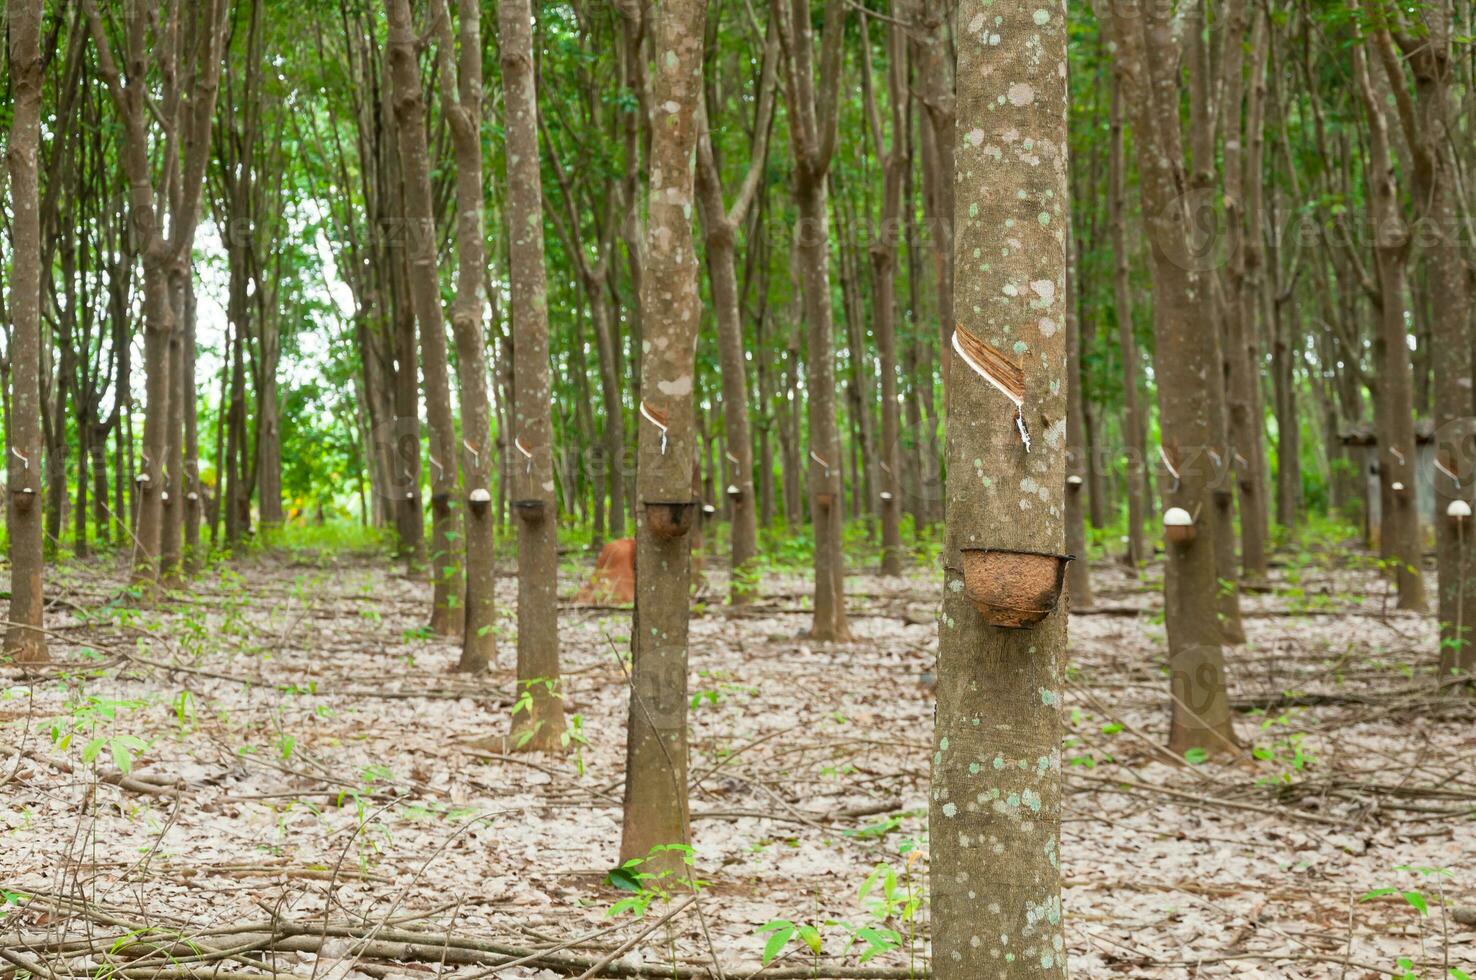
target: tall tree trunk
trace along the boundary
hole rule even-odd
[[[1219,107],[1227,128],[1224,150],[1224,196],[1230,203],[1227,222],[1241,246],[1233,252],[1224,280],[1224,352],[1230,446],[1239,504],[1242,573],[1251,582],[1264,583],[1268,575],[1266,490],[1268,486],[1261,391],[1261,362],[1256,315],[1264,274],[1261,242],[1263,115],[1265,88],[1263,75],[1268,39],[1266,19],[1254,12],[1248,85],[1242,78],[1237,45],[1225,101]],[[1236,37],[1242,29],[1238,19],[1228,26]],[[1239,99],[1243,90],[1246,95],[1243,111]],[[1243,171],[1241,147],[1245,147]]]
[[[120,71],[94,0],[82,0],[97,59],[97,68],[121,120],[123,131],[120,159],[129,187],[130,229],[141,249],[144,289],[146,403],[142,463],[138,474],[137,529],[133,536],[135,580],[157,581],[165,520],[163,498],[169,463],[167,459],[171,380],[169,348],[178,323],[170,285],[187,278],[218,90],[227,0],[212,0],[187,10],[190,32],[163,31],[164,42],[148,47],[148,26],[158,22],[158,0],[130,4],[124,22],[126,72]],[[149,118],[159,118],[167,143],[174,143],[167,198],[155,190],[148,131]],[[169,81],[159,105],[150,113],[147,68],[151,53]],[[157,217],[167,203],[172,218],[166,231]],[[183,87],[174,82],[183,65],[190,67]],[[190,92],[187,102],[180,98],[180,87]],[[179,51],[180,36],[191,49]]]
[[[194,573],[202,566],[205,557],[201,545],[201,511],[198,421],[196,401],[196,369],[197,303],[193,279],[186,283],[184,303],[184,339],[180,398],[184,409],[184,441],[183,492],[180,505],[183,510],[184,534],[184,561],[186,573]]]
[[[1275,416],[1277,422],[1276,519],[1283,529],[1293,530],[1299,522],[1301,509],[1300,425],[1295,375],[1295,353],[1301,345],[1299,314],[1292,288],[1288,287],[1284,293],[1273,291],[1267,303],[1271,316],[1270,328],[1273,336],[1272,365]]]
[[[1380,20],[1376,36],[1380,60],[1396,91],[1395,101],[1413,159],[1414,194],[1425,233],[1427,292],[1436,296],[1429,316],[1434,365],[1435,481],[1437,508],[1434,516],[1438,569],[1438,610],[1441,676],[1476,672],[1476,542],[1473,538],[1472,488],[1476,483],[1476,467],[1468,451],[1476,429],[1470,417],[1473,364],[1464,356],[1473,335],[1470,280],[1463,247],[1457,148],[1449,128],[1450,98],[1448,89],[1455,65],[1452,59],[1453,4],[1439,0],[1421,9],[1419,36],[1390,33],[1395,20]],[[1417,100],[1409,101],[1400,55],[1410,65]]]
[[[693,157],[697,138],[697,109],[702,89],[705,0],[665,0],[655,10],[651,158],[644,279],[641,295],[643,343],[638,462],[637,574],[620,861],[643,860],[642,872],[688,875],[684,852],[671,848],[689,840],[686,731],[691,528],[699,518],[692,491],[695,455],[693,405],[696,340],[702,312],[691,220],[694,201]]]
[[[748,384],[737,277],[735,240],[738,228],[745,223],[754,202],[766,162],[773,109],[778,39],[771,26],[765,47],[749,167],[731,209],[724,206],[720,175],[705,112],[701,120],[697,146],[696,195],[704,236],[706,262],[716,322],[721,370],[724,429],[733,474],[726,492],[731,506],[731,550],[730,600],[734,605],[749,601],[753,592],[753,565],[758,552],[753,475],[753,442],[749,428]],[[716,94],[709,91],[707,102],[716,107]]]
[[[11,187],[13,248],[9,286],[11,396],[8,422],[7,503],[11,589],[4,653],[20,664],[49,662],[43,619],[44,530],[42,498],[44,493],[41,418],[41,233],[38,162],[44,77],[40,46],[42,0],[12,0],[8,7],[9,67],[13,106],[6,151]]]
[[[462,538],[466,557],[463,644],[457,670],[484,672],[496,654],[493,516],[490,508],[493,453],[481,286],[485,266],[481,126],[482,86],[482,55],[479,0],[458,0],[459,41],[453,40],[447,0],[432,0],[431,11],[440,33],[439,68],[443,114],[449,123],[455,163],[456,235],[458,259],[456,296],[450,317],[456,345],[461,410],[462,462],[466,491]]]
[[[1362,46],[1353,49],[1354,71],[1369,126],[1368,207],[1374,233],[1374,255],[1379,297],[1379,335],[1382,342],[1382,361],[1375,401],[1382,497],[1381,540],[1395,565],[1399,609],[1425,610],[1426,602],[1421,566],[1422,556],[1415,478],[1416,449],[1410,357],[1405,300],[1410,237],[1400,209],[1382,94],[1375,91]]]
[[[281,438],[277,375],[280,358],[280,333],[278,316],[270,312],[261,320],[260,373],[258,402],[256,480],[260,522],[263,527],[278,527],[283,523]]]
[[[929,823],[932,844],[933,970],[938,980],[974,980],[986,976],[1061,978],[1067,976],[1058,852],[1061,815],[1060,708],[1066,652],[1067,611],[1054,603],[1064,539],[1067,387],[1066,274],[1069,225],[1065,6],[964,0],[958,12],[958,127],[961,132],[954,226],[957,268],[971,271],[956,281],[956,324],[946,393],[948,490],[936,716]],[[1045,588],[1028,596],[1009,589],[994,597],[1002,606],[1036,606],[1044,614],[1020,628],[1007,628],[970,599],[1003,580],[977,567],[991,554],[1044,573]],[[975,272],[974,254],[991,255],[989,267]]]
[[[421,442],[419,412],[419,387],[420,367],[416,341],[416,320],[409,296],[404,237],[399,237],[387,257],[390,303],[395,355],[394,396],[395,423],[391,439],[394,470],[393,490],[396,508],[397,541],[408,572],[417,576],[426,562],[424,515],[421,492]],[[399,200],[390,228],[405,228],[402,195],[396,192],[392,196]]]
[[[462,550],[456,531],[458,502],[454,495],[458,480],[458,450],[452,413],[447,346],[439,293],[437,240],[425,122],[426,108],[421,86],[409,0],[386,0],[389,33],[386,51],[401,166],[405,203],[410,295],[420,338],[427,415],[430,432],[430,470],[432,490],[432,540],[430,560],[433,586],[433,605],[429,628],[443,636],[460,636],[464,624]]]
[[[184,280],[171,274],[170,302],[174,309],[173,320],[175,325],[168,342],[167,354],[170,389],[167,421],[166,464],[164,469],[165,489],[161,495],[163,514],[160,553],[160,580],[166,587],[177,588],[183,584],[184,445],[185,415],[184,378],[185,345],[186,337]]]
[[[883,169],[883,197],[880,224],[870,250],[873,273],[873,329],[876,337],[881,393],[880,455],[877,467],[881,537],[881,574],[894,576],[902,573],[902,548],[900,530],[901,503],[900,410],[897,385],[896,314],[899,304],[897,276],[899,238],[905,233],[902,211],[903,183],[912,162],[906,154],[906,115],[908,56],[905,31],[900,20],[889,25],[887,35],[887,80],[889,132],[884,146],[875,90],[871,82],[871,48],[868,22],[863,16],[863,77],[870,130]]]
[[[793,192],[797,208],[797,256],[806,325],[806,380],[809,438],[809,483],[814,534],[814,608],[810,637],[820,641],[844,640],[850,637],[844,601],[843,499],[841,447],[836,420],[832,305],[829,266],[829,239],[826,179],[835,146],[841,52],[846,6],[844,0],[826,0],[818,77],[814,70],[810,0],[774,0],[774,13],[781,35],[792,149],[794,153]]]
[[[548,321],[536,91],[529,0],[499,0],[500,55],[506,106],[508,247],[514,368],[511,471],[512,494],[518,526],[517,678],[528,707],[517,725],[528,738],[514,737],[511,744],[541,751],[557,748],[564,727],[561,697],[557,616],[557,499],[554,488]]]
[[[1080,287],[1076,247],[1068,211],[1066,235],[1066,269],[1064,308],[1066,333],[1065,342],[1065,385],[1067,389],[1066,444],[1064,496],[1065,551],[1074,557],[1067,570],[1070,608],[1077,610],[1090,609],[1094,604],[1091,583],[1082,501],[1082,494],[1087,485],[1086,476],[1096,458],[1087,440],[1082,386],[1081,325],[1075,296]],[[1102,485],[1099,480],[1091,493],[1094,499],[1100,495],[1095,490]]]
[[[1147,503],[1146,476],[1148,464],[1146,453],[1146,425],[1137,382],[1138,356],[1135,337],[1130,279],[1130,255],[1127,244],[1125,209],[1126,186],[1120,74],[1114,71],[1111,84],[1108,209],[1114,259],[1113,289],[1119,351],[1122,363],[1124,412],[1123,424],[1126,464],[1128,515],[1128,538],[1127,559],[1135,575],[1141,565],[1152,558],[1153,552],[1146,536]]]
[[[946,394],[952,358],[945,352],[954,327],[955,269],[954,227],[955,223],[955,98],[956,74],[950,52],[955,6],[947,0],[920,0],[919,40],[914,55],[918,65],[918,98],[924,110],[921,116],[922,174],[924,189],[924,211],[935,258],[942,383]],[[941,495],[932,503],[942,505]]]
[[[1207,447],[1213,444],[1205,390],[1219,370],[1218,355],[1203,344],[1203,316],[1198,278],[1189,268],[1184,203],[1176,189],[1185,185],[1177,115],[1179,85],[1176,73],[1167,68],[1179,63],[1167,12],[1147,4],[1125,3],[1112,7],[1112,30],[1124,103],[1132,113],[1139,166],[1142,209],[1151,246],[1161,451],[1173,467],[1162,490],[1165,506],[1181,508],[1192,521],[1183,539],[1167,543],[1168,560],[1164,578],[1169,656],[1171,710],[1169,748],[1179,754],[1196,747],[1212,753],[1237,749],[1224,674],[1214,533]]]

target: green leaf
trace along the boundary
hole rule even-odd
[[[1402,896],[1408,904],[1415,908],[1422,916],[1428,916],[1428,905],[1424,896],[1418,891],[1402,891]]]
[[[794,923],[784,920],[777,920],[759,930],[760,934],[767,931],[771,933],[764,947],[762,958],[763,965],[767,966],[780,955],[797,930]]]
[[[105,744],[105,739],[98,737],[89,741],[84,747],[82,751],[82,760],[89,764],[96,760]]]
[[[128,746],[120,739],[113,739],[109,746],[114,765],[125,775],[131,772],[133,764],[133,756]]]
[[[611,870],[607,876],[607,882],[614,887],[623,891],[638,892],[642,889],[640,875],[634,870],[638,863],[633,861]]]
[[[1194,747],[1185,751],[1184,756],[1185,761],[1192,765],[1197,765],[1205,762],[1208,758],[1208,753],[1204,748]]]
[[[819,955],[822,947],[822,938],[820,932],[813,926],[805,925],[798,928],[798,933],[801,939],[810,949],[814,954]]]

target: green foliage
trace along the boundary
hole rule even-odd
[[[643,917],[654,902],[669,903],[672,897],[671,890],[675,888],[690,892],[702,891],[708,883],[699,879],[692,873],[695,851],[687,844],[667,844],[654,846],[646,857],[630,859],[608,873],[606,882],[616,889],[630,894],[614,903],[606,914],[611,917],[629,913],[638,918]],[[676,853],[686,871],[678,872],[667,869],[648,871],[643,869],[654,864],[657,856],[666,853]]]
[[[909,977],[917,971],[921,944],[920,919],[928,900],[923,880],[915,875],[914,865],[923,855],[916,841],[905,841],[897,853],[904,858],[900,868],[885,862],[876,865],[859,888],[857,900],[866,917],[855,922],[838,919],[774,919],[756,929],[755,934],[763,938],[762,963],[767,967],[781,957],[794,941],[798,940],[800,952],[807,950],[818,973],[829,939],[833,935],[838,941],[837,955],[844,957],[854,955],[860,965],[882,955],[904,949],[909,953]]]
[[[130,773],[138,753],[146,749],[150,743],[137,735],[112,730],[121,717],[146,706],[146,701],[130,699],[105,699],[89,695],[69,703],[69,714],[53,718],[49,727],[51,741],[64,752],[80,737],[85,739],[80,753],[82,761],[91,765],[106,751],[116,769],[125,775]]]

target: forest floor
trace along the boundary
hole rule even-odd
[[[513,702],[512,577],[498,582],[503,627],[494,671],[476,680],[448,672],[458,647],[424,633],[429,591],[378,555],[297,550],[253,554],[207,570],[189,591],[144,608],[126,594],[120,565],[72,561],[55,570],[49,615],[54,663],[39,677],[0,667],[0,980],[19,974],[228,979],[263,970],[297,978],[457,976],[671,975],[728,977],[899,976],[926,969],[926,808],[933,702],[921,680],[933,667],[939,575],[923,568],[898,581],[857,574],[846,582],[855,642],[831,646],[804,641],[809,587],[800,573],[766,575],[760,602],[735,611],[725,606],[722,570],[711,570],[692,625],[690,734],[697,899],[675,885],[640,916],[611,908],[632,896],[606,883],[619,843],[629,610],[565,606],[561,614],[567,708],[585,740],[566,756],[507,755],[471,747],[475,737],[506,733]],[[1371,561],[1332,551],[1283,558],[1270,589],[1243,596],[1248,643],[1226,651],[1244,758],[1198,762],[1167,757],[1165,646],[1157,566],[1137,580],[1118,567],[1095,567],[1096,611],[1072,614],[1063,864],[1070,964],[1074,976],[1384,977],[1459,976],[1476,961],[1476,705],[1436,693],[1433,617],[1399,613]],[[756,972],[774,920],[818,927],[819,962],[797,935],[769,968]],[[900,946],[859,963],[870,928],[899,932]],[[561,591],[573,595],[588,561],[568,562]]]

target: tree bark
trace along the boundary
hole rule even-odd
[[[1045,584],[1059,588],[1057,556],[1063,551],[1067,394],[1066,272],[1069,224],[1065,6],[964,0],[958,11],[958,174],[954,212],[957,316],[947,390],[945,580],[939,638],[937,702],[929,820],[932,847],[933,971],[938,980],[974,980],[986,976],[1061,978],[1067,976],[1059,867],[1061,702],[1066,650],[1067,612],[1049,596],[1002,595],[1003,604],[1054,606],[1042,619],[1021,629],[996,626],[967,598],[970,591],[999,582],[972,567],[986,548],[1045,572]]]
[[[1131,0],[1112,7],[1112,29],[1124,103],[1131,110],[1138,153],[1142,210],[1151,246],[1161,451],[1173,468],[1162,488],[1163,504],[1187,510],[1192,522],[1188,539],[1166,544],[1165,601],[1169,652],[1171,712],[1169,748],[1178,754],[1195,747],[1213,753],[1238,749],[1225,685],[1215,549],[1218,543],[1212,529],[1209,449],[1213,440],[1205,394],[1219,370],[1218,355],[1203,344],[1203,317],[1199,283],[1188,262],[1184,201],[1176,189],[1186,185],[1177,118],[1180,82],[1171,67],[1179,63],[1166,11],[1152,5]]]
[[[880,223],[870,249],[873,277],[873,329],[876,337],[881,389],[881,427],[878,470],[881,529],[881,574],[893,577],[902,573],[900,454],[900,407],[898,399],[896,336],[898,241],[906,229],[902,217],[903,183],[911,163],[905,140],[908,56],[905,30],[897,19],[888,26],[886,38],[889,136],[884,146],[875,90],[871,82],[870,33],[863,16],[863,61],[868,120],[873,141],[883,169],[883,196]],[[913,4],[895,5],[898,11],[911,15]]]
[[[198,420],[196,406],[196,374],[197,302],[193,279],[186,283],[182,372],[180,391],[181,403],[189,405],[184,414],[184,444],[183,491],[180,505],[183,509],[184,535],[184,567],[187,574],[193,574],[202,567],[205,557],[201,542],[201,507]]]
[[[1412,377],[1405,314],[1408,259],[1411,243],[1408,227],[1402,219],[1382,95],[1374,90],[1363,46],[1353,48],[1354,72],[1369,127],[1369,159],[1366,167],[1369,215],[1374,235],[1374,256],[1379,298],[1379,330],[1383,357],[1375,401],[1382,497],[1381,542],[1395,567],[1399,609],[1425,610],[1426,602],[1421,566],[1422,552],[1415,486],[1416,451],[1412,395]]]
[[[455,438],[444,322],[440,304],[436,230],[425,122],[426,106],[421,87],[409,0],[386,0],[389,31],[386,53],[396,125],[405,203],[405,228],[411,301],[419,331],[427,417],[430,431],[430,469],[432,493],[432,539],[430,559],[433,587],[433,605],[429,627],[440,635],[460,636],[464,625],[462,548],[455,532],[459,502],[456,498],[459,451]]]
[[[171,460],[167,459],[171,380],[169,346],[178,327],[170,285],[187,279],[218,89],[227,0],[192,6],[187,13],[192,30],[182,33],[195,47],[184,54],[195,59],[183,99],[176,81],[180,68],[178,8],[167,23],[159,23],[157,0],[129,4],[124,20],[125,67],[120,71],[94,0],[82,0],[97,58],[97,69],[118,112],[123,130],[120,158],[129,186],[129,210],[133,236],[141,245],[144,291],[146,402],[142,463],[135,481],[139,489],[134,550],[135,579],[144,582],[157,581],[165,520],[163,494]],[[156,190],[150,153],[147,60],[152,53],[165,79],[161,126],[174,155],[165,170],[174,177],[167,200]],[[166,204],[173,218],[166,233],[157,216]],[[147,29],[157,25],[159,35],[150,49]]]
[[[492,460],[491,419],[481,287],[485,265],[481,125],[482,89],[482,55],[479,0],[458,0],[458,38],[453,40],[450,14],[446,0],[431,0],[431,14],[440,34],[438,55],[442,110],[450,128],[455,167],[456,237],[458,260],[455,299],[450,316],[456,346],[461,414],[462,444],[453,451],[460,456],[465,485],[461,542],[465,552],[463,643],[457,670],[469,672],[485,672],[496,653],[493,516],[490,505]]]
[[[1065,386],[1067,390],[1066,444],[1064,496],[1065,552],[1075,557],[1067,569],[1067,583],[1071,609],[1083,610],[1094,606],[1092,591],[1082,499],[1094,455],[1086,437],[1081,360],[1081,327],[1075,295],[1080,286],[1075,244],[1068,212],[1066,243],[1067,267],[1065,285]],[[1100,497],[1094,486],[1093,499]]]
[[[809,435],[809,483],[814,534],[814,608],[810,637],[824,642],[849,639],[844,597],[843,492],[841,447],[836,420],[832,309],[829,264],[829,239],[826,179],[835,146],[841,49],[846,7],[844,0],[826,0],[818,79],[814,71],[810,0],[773,0],[774,15],[781,35],[791,142],[794,155],[793,192],[798,212],[796,249],[806,325],[806,380]]]
[[[8,7],[9,67],[13,104],[6,154],[11,186],[13,248],[9,285],[11,396],[8,422],[7,497],[11,590],[4,653],[18,663],[44,663],[50,660],[43,628],[44,601],[43,456],[41,421],[41,230],[38,161],[44,76],[40,47],[42,0],[12,0]]]
[[[689,838],[686,723],[691,529],[700,518],[692,487],[695,454],[693,400],[696,340],[702,312],[691,220],[694,203],[693,158],[697,140],[697,110],[702,88],[705,0],[664,0],[654,10],[654,60],[648,217],[641,298],[643,343],[638,465],[637,573],[620,861],[640,860],[643,873],[688,875],[684,848]]]
[[[736,234],[751,210],[768,157],[768,139],[773,111],[778,39],[771,26],[764,50],[755,124],[748,169],[732,206],[725,208],[719,171],[706,112],[699,121],[696,187],[698,210],[704,234],[705,255],[717,329],[722,385],[723,423],[731,466],[731,481],[725,490],[731,507],[731,550],[730,601],[734,604],[746,603],[753,595],[753,565],[758,552],[747,375],[736,267]],[[709,91],[707,103],[716,109],[716,94]]]
[[[1135,576],[1143,564],[1154,556],[1146,536],[1147,502],[1146,476],[1148,463],[1146,453],[1146,424],[1138,387],[1138,355],[1135,336],[1130,278],[1131,257],[1127,243],[1125,209],[1126,185],[1120,72],[1114,71],[1111,84],[1108,209],[1114,257],[1113,276],[1114,306],[1120,358],[1122,362],[1124,411],[1123,424],[1128,501],[1127,560]]]
[[[1473,367],[1464,354],[1472,335],[1471,286],[1463,249],[1456,151],[1448,126],[1453,9],[1445,0],[1421,8],[1422,35],[1392,32],[1403,23],[1384,3],[1376,37],[1381,62],[1395,90],[1395,103],[1413,159],[1414,194],[1426,257],[1427,292],[1437,297],[1429,316],[1434,375],[1436,537],[1441,676],[1476,671],[1476,544],[1473,540],[1472,518],[1451,514],[1451,505],[1460,500],[1470,506],[1476,470],[1468,450],[1476,430],[1470,416]],[[1405,78],[1398,55],[1402,53],[1410,67],[1416,99],[1408,99]]]
[[[510,470],[514,514],[518,524],[517,680],[527,705],[522,717],[516,718],[511,747],[542,751],[556,749],[565,728],[560,683],[557,578],[557,500],[554,483],[548,321],[536,88],[533,70],[532,14],[529,0],[499,0],[500,58],[506,107],[508,249],[513,347],[513,399]]]

